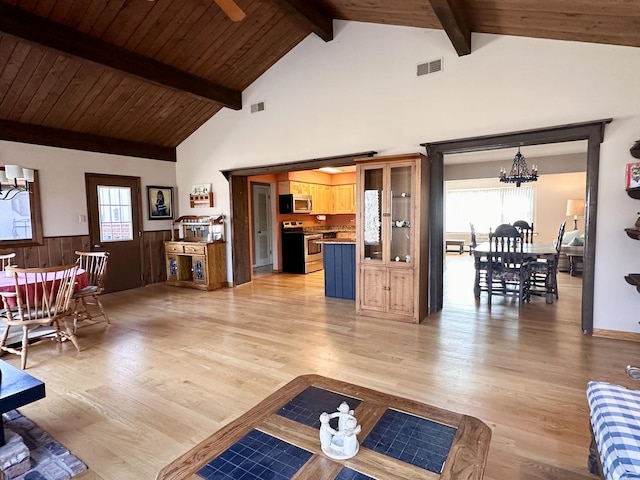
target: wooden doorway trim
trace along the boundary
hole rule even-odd
[[[240,285],[251,281],[251,273],[252,269],[251,260],[251,248],[249,222],[249,210],[248,177],[244,175],[231,175],[229,187],[230,188],[231,214],[230,224],[232,243],[231,251],[233,272],[233,286]]]
[[[444,220],[443,216],[444,196],[444,155],[522,146],[546,144],[583,140],[587,140],[586,204],[585,219],[585,243],[583,275],[581,326],[584,334],[591,335],[593,331],[593,304],[597,214],[598,179],[600,156],[600,145],[604,139],[605,125],[611,122],[612,118],[572,124],[501,134],[468,138],[439,142],[421,143],[426,149],[431,165],[430,206],[430,301],[433,313],[442,310],[443,301],[443,270]]]
[[[305,160],[289,163],[283,163],[253,167],[248,167],[231,170],[222,170],[223,175],[229,180],[230,200],[230,213],[231,251],[233,274],[233,286],[240,285],[251,281],[252,270],[249,220],[249,176],[291,172],[295,171],[316,169],[322,167],[354,165],[357,158],[374,156],[377,152],[373,151],[361,152],[329,157]]]

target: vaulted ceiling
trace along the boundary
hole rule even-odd
[[[333,39],[333,19],[411,26],[446,30],[453,51],[460,55],[473,54],[471,32],[475,32],[600,43],[640,47],[640,10],[635,0],[235,0],[246,15],[240,22],[232,22],[214,0],[0,0],[0,139],[175,161],[175,147],[224,107],[242,109],[242,91],[307,36],[314,33],[327,42]]]

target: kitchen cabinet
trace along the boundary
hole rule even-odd
[[[317,195],[314,201],[314,212],[321,214],[330,214],[332,211],[332,191],[330,185],[317,184]]]
[[[422,154],[410,154],[368,159],[357,162],[357,183],[356,272],[356,312],[361,315],[367,315],[408,322],[418,323],[428,315],[428,198],[429,162]]]
[[[324,184],[309,183],[294,181],[283,181],[278,183],[279,194],[292,194],[311,195],[313,207],[312,214],[355,214],[355,184],[350,184],[333,186]]]
[[[336,185],[332,187],[332,194],[333,206],[332,213],[337,214],[356,214],[356,184],[346,184],[344,185]]]
[[[310,184],[302,182],[294,181],[282,181],[278,182],[278,186],[279,194],[291,194],[310,195]]]

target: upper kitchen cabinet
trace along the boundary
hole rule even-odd
[[[356,310],[358,314],[409,322],[418,323],[428,315],[428,206],[429,163],[425,156],[417,154],[371,158],[357,163],[357,206],[356,281]]]
[[[356,214],[356,188],[355,184],[345,184],[343,185],[336,185],[332,187],[333,191],[333,208],[332,213],[337,214]]]

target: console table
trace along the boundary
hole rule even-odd
[[[169,285],[194,288],[204,290],[212,290],[221,288],[226,280],[226,257],[225,252],[226,244],[222,242],[175,241],[167,241],[165,245],[167,279],[166,283]]]

